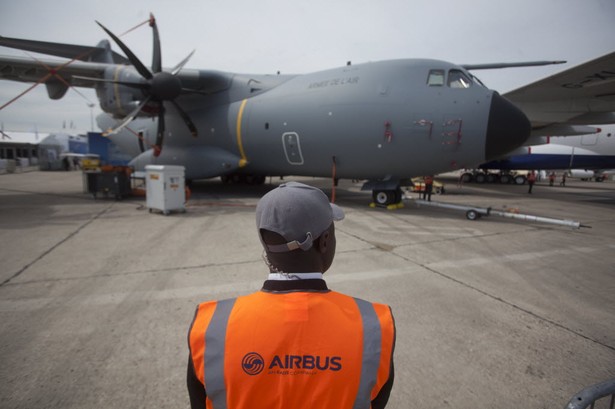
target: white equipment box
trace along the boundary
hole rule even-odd
[[[160,165],[148,165],[145,167],[146,173],[146,205],[150,212],[154,209],[160,210],[163,214],[168,215],[171,211],[178,210],[185,213],[185,168],[182,166]]]

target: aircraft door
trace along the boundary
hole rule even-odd
[[[303,165],[304,161],[301,150],[300,141],[299,135],[295,132],[285,132],[282,136],[282,140],[285,154],[288,162],[292,165]]]

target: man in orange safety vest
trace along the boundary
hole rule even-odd
[[[202,303],[198,306],[189,333],[188,389],[192,408],[224,409],[261,408],[337,408],[384,408],[388,401],[394,379],[393,354],[395,339],[395,326],[390,306],[369,302],[330,290],[322,277],[333,262],[336,245],[334,222],[344,218],[343,210],[330,202],[322,190],[296,182],[286,182],[263,196],[257,205],[256,218],[259,237],[264,248],[264,258],[270,272],[260,291],[236,298]]]
[[[431,201],[431,195],[432,195],[434,179],[432,175],[429,175],[424,177],[424,186],[423,199],[426,200]]]

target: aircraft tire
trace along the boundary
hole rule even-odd
[[[515,184],[520,185],[522,185],[526,183],[526,177],[522,175],[519,175],[514,178],[514,180]]]
[[[384,206],[395,203],[395,200],[397,196],[397,190],[374,190],[372,193],[373,201],[378,205]]]
[[[471,209],[466,212],[466,218],[469,220],[473,221],[479,219],[481,215],[475,210]]]

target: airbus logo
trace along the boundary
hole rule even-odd
[[[325,357],[309,355],[286,355],[282,358],[276,354],[267,369],[303,369],[324,371],[326,370],[337,371],[342,370],[341,357]]]
[[[261,355],[255,352],[251,352],[246,354],[242,360],[242,368],[245,373],[252,376],[261,373],[264,368],[264,360]]]
[[[342,370],[342,357],[338,356],[290,355],[287,354],[282,356],[278,355],[274,355],[267,367],[269,374],[293,375],[302,374],[314,374],[320,371],[331,371],[336,372]],[[266,365],[265,360],[258,352],[249,352],[243,358],[241,364],[243,371],[250,376],[258,375],[263,371]]]

